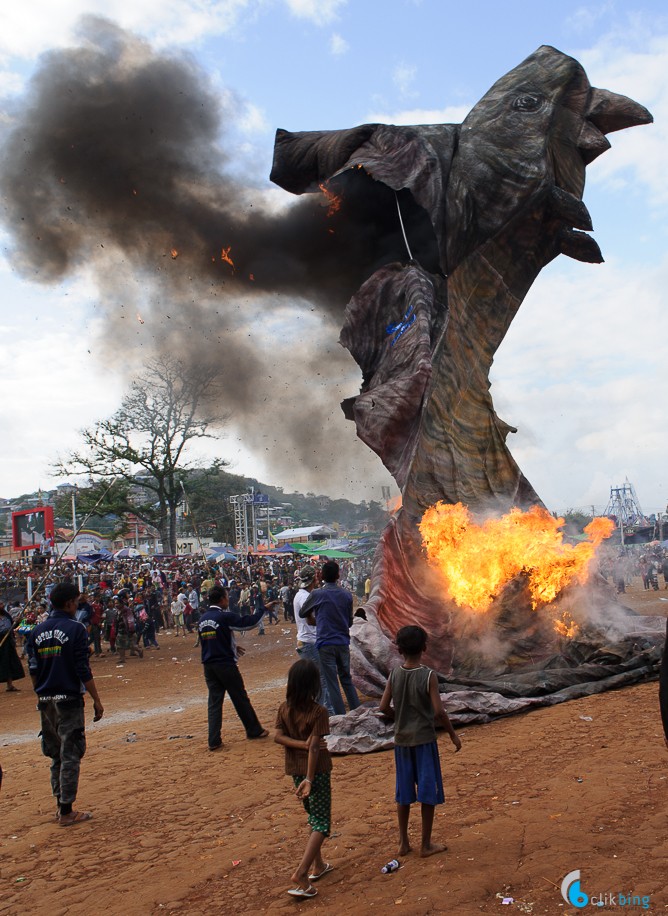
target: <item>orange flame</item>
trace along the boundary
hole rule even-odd
[[[521,572],[527,574],[533,609],[551,602],[568,585],[575,581],[583,583],[587,580],[591,561],[599,544],[612,533],[614,525],[608,518],[596,518],[584,530],[590,540],[574,546],[563,542],[563,519],[556,519],[544,508],[534,507],[525,512],[515,508],[501,518],[491,518],[479,525],[473,521],[467,508],[461,504],[450,505],[440,502],[426,510],[419,526],[430,565],[441,573],[450,597],[458,605],[484,614],[511,580]]]
[[[230,256],[231,246],[226,247],[228,248],[223,248],[221,252],[221,260],[229,264],[232,268],[234,273],[236,268],[234,263]]]
[[[562,636],[571,639],[578,634],[580,628],[569,612],[565,610],[561,615],[561,617],[554,620],[554,628],[557,633]]]
[[[330,217],[337,212],[338,212],[341,206],[342,200],[341,196],[338,196],[332,192],[323,184],[319,184],[319,187],[328,202],[327,216]]]
[[[179,253],[177,249],[173,248],[172,248],[170,252],[172,260],[177,258]]]

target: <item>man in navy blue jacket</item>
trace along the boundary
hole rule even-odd
[[[203,612],[198,624],[198,630],[201,643],[201,658],[208,690],[208,746],[212,752],[222,747],[221,731],[224,697],[228,693],[249,739],[268,737],[268,732],[260,723],[246,691],[242,676],[237,666],[237,658],[246,651],[236,645],[232,630],[246,630],[256,627],[264,613],[264,606],[254,614],[242,616],[229,611],[227,589],[215,584],[208,592],[209,606]]]
[[[80,597],[79,587],[67,581],[56,586],[49,595],[53,610],[45,621],[34,628],[26,643],[30,673],[37,696],[41,720],[42,751],[44,755],[51,758],[51,786],[57,801],[57,820],[63,828],[91,819],[91,813],[74,811],[73,806],[77,794],[81,759],[86,749],[84,702],[84,689],[92,697],[94,705],[94,721],[98,721],[104,712],[89,665],[88,635],[85,626],[75,619]]]

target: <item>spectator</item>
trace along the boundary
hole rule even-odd
[[[353,622],[353,601],[350,592],[341,588],[337,583],[339,576],[339,565],[333,561],[328,561],[322,566],[323,587],[312,592],[300,610],[300,617],[307,618],[312,615],[316,628],[316,646],[318,651],[330,702],[335,714],[345,714],[345,708],[339,683],[343,688],[351,711],[361,705],[350,674],[350,637],[349,630]]]

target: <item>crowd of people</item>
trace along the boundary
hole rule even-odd
[[[292,557],[211,565],[198,559],[147,563],[141,560],[78,570],[74,564],[54,572],[40,604],[6,608],[0,601],[0,648],[9,647],[0,660],[0,676],[11,692],[24,673],[14,645],[14,630],[21,630],[40,717],[42,753],[51,760],[51,785],[56,804],[56,822],[63,828],[90,821],[92,813],[75,809],[81,760],[86,750],[84,693],[92,697],[95,721],[105,714],[90,666],[90,657],[101,654],[106,644],[122,666],[127,652],[143,656],[144,649],[159,648],[157,638],[162,628],[171,627],[185,639],[192,632],[199,647],[208,697],[208,750],[214,753],[222,748],[223,703],[228,694],[250,741],[269,737],[253,706],[237,664],[244,651],[235,634],[283,620],[297,623],[297,660],[288,670],[286,699],[277,712],[274,738],[285,750],[285,770],[307,813],[310,832],[303,855],[292,874],[291,897],[310,898],[319,893],[314,885],[335,868],[322,857],[322,845],[331,830],[331,760],[324,738],[329,732],[329,718],[361,705],[350,672],[350,631],[355,615],[366,616],[352,592],[364,598],[370,588],[368,570],[362,562],[342,568],[329,559],[319,568],[309,563],[299,566]],[[431,856],[447,848],[432,839],[435,808],[444,798],[435,724],[445,728],[457,752],[462,747],[440,698],[436,675],[421,663],[429,636],[420,626],[406,626],[397,633],[396,644],[404,663],[391,672],[378,712],[394,722],[397,815],[400,856],[412,852],[408,830],[411,805],[420,803],[422,824],[420,855]],[[668,746],[668,661],[665,654],[661,672],[661,708]],[[655,587],[642,557],[639,566],[646,587]]]
[[[317,895],[314,885],[335,867],[322,858],[321,847],[331,829],[331,758],[323,738],[329,733],[329,711],[322,703],[324,695],[336,713],[345,713],[342,687],[350,711],[361,705],[350,674],[350,631],[355,616],[352,592],[340,583],[341,571],[335,561],[326,561],[319,570],[308,564],[294,571],[287,595],[296,587],[296,594],[283,602],[283,613],[297,615],[313,635],[308,655],[295,662],[288,671],[286,699],[277,712],[274,740],[285,748],[285,768],[307,813],[310,832],[305,851],[292,875],[291,897],[310,898]],[[92,813],[75,809],[81,762],[86,749],[84,693],[92,697],[96,722],[105,712],[90,666],[91,651],[89,627],[81,612],[89,604],[74,580],[60,581],[50,592],[50,613],[27,632],[25,646],[40,717],[42,753],[51,759],[51,789],[56,802],[55,819],[61,828],[91,821]],[[444,802],[435,724],[438,720],[447,730],[457,750],[462,748],[440,699],[435,674],[420,664],[428,634],[420,627],[406,627],[397,635],[397,645],[406,662],[401,674],[391,677],[379,712],[396,721],[397,808],[402,856],[411,852],[407,831],[410,806],[419,801],[422,813],[422,856],[434,855],[446,847],[431,840],[435,806]],[[208,746],[211,753],[222,749],[222,707],[228,694],[250,741],[269,737],[253,706],[237,664],[244,651],[234,635],[261,624],[270,604],[281,601],[276,576],[268,575],[248,584],[250,613],[245,613],[240,591],[236,610],[232,610],[230,596],[236,582],[222,583],[223,574],[207,570],[207,580],[176,583],[175,592],[191,601],[190,586],[204,601],[193,608],[208,698]],[[141,600],[146,617],[153,613],[149,600],[165,583],[152,578],[150,574],[122,578],[113,600],[116,651],[140,650],[135,602]],[[155,616],[166,608],[168,601],[156,604]],[[107,582],[103,577],[96,589],[106,591]],[[300,638],[296,647],[300,655],[305,645]],[[262,597],[253,605],[253,590]],[[365,618],[363,607],[356,613]]]
[[[599,568],[602,575],[608,580],[613,581],[619,594],[623,594],[636,578],[641,578],[644,591],[653,590],[658,591],[663,583],[663,590],[668,590],[668,551],[660,546],[650,548],[643,546],[635,546],[629,549],[620,549],[616,554],[610,553],[600,561]]]
[[[91,819],[91,813],[74,809],[81,761],[85,748],[84,693],[92,696],[96,720],[105,713],[90,668],[90,658],[115,654],[118,666],[124,666],[127,654],[142,657],[146,649],[159,649],[160,632],[168,631],[182,638],[192,637],[201,648],[201,658],[208,695],[208,747],[211,752],[222,748],[222,706],[227,694],[252,741],[269,736],[256,715],[236,662],[244,652],[234,635],[256,627],[261,636],[267,626],[283,621],[297,624],[296,650],[318,673],[318,700],[326,699],[325,714],[346,712],[341,687],[351,710],[360,703],[351,679],[349,645],[354,606],[367,596],[370,588],[368,560],[353,560],[342,567],[327,561],[320,569],[291,557],[250,557],[213,564],[198,557],[137,559],[87,564],[80,561],[59,562],[44,571],[22,561],[3,564],[4,591],[14,596],[7,607],[0,601],[0,678],[12,693],[21,689],[14,684],[26,676],[17,649],[27,661],[41,717],[42,753],[51,758],[51,781],[59,826],[68,827]]]
[[[195,556],[172,558],[134,558],[91,564],[75,560],[61,562],[46,570],[33,568],[30,562],[23,560],[2,563],[0,567],[0,590],[14,623],[19,622],[19,639],[49,612],[49,592],[59,583],[73,582],[79,585],[81,594],[77,617],[87,628],[94,655],[99,656],[104,652],[141,654],[146,648],[159,648],[158,636],[161,630],[174,629],[182,638],[195,632],[203,599],[214,584],[228,587],[231,611],[255,612],[265,607],[269,624],[279,620],[295,622],[293,603],[298,587],[294,574],[299,568],[299,558],[291,556],[267,557],[250,555],[241,559],[214,563]],[[342,566],[341,585],[362,600],[369,585],[369,561],[354,559]],[[260,636],[265,634],[265,621],[262,617],[258,625]]]

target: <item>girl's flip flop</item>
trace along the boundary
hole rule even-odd
[[[317,890],[309,885],[309,887],[305,889],[298,887],[297,888],[288,890],[288,894],[294,897],[301,898],[311,898],[317,896]]]
[[[325,875],[333,870],[334,866],[329,863],[325,863],[324,869],[319,873],[310,874],[308,877],[310,881],[317,881]]]

